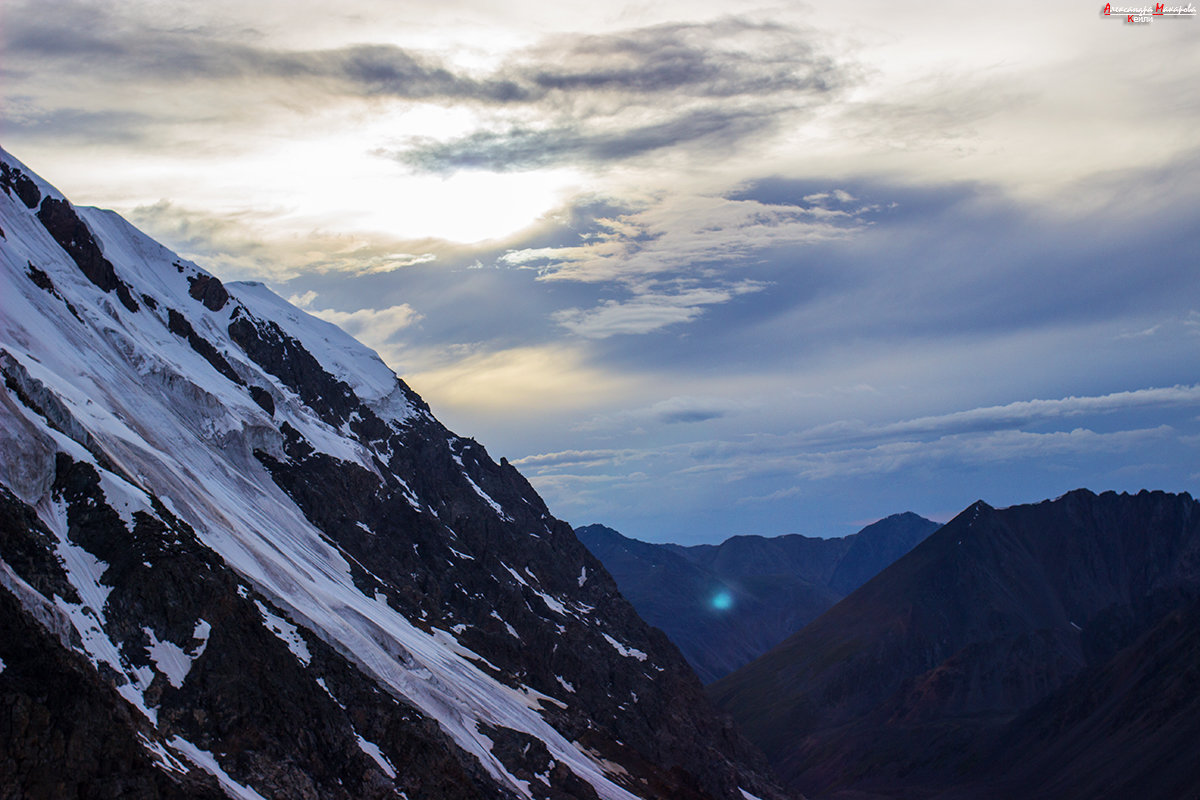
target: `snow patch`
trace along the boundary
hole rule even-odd
[[[296,627],[286,620],[270,612],[265,605],[255,599],[255,604],[258,608],[267,628],[286,644],[288,648],[306,668],[311,662],[311,655],[305,642]]]
[[[463,475],[472,488],[495,512],[499,518],[506,522],[513,522],[513,520],[494,499],[480,488],[464,470]]]
[[[561,602],[555,598],[537,589],[533,590],[551,610],[556,612],[561,615],[566,616],[568,612]]]
[[[112,587],[101,583],[100,579],[109,566],[88,551],[68,538],[67,531],[68,527],[66,505],[61,501],[53,501],[51,508],[51,514],[39,516],[56,535],[56,553],[62,562],[68,575],[68,579],[80,596],[83,605],[88,607],[101,616]]]
[[[118,648],[103,628],[106,622],[103,608],[112,588],[99,582],[108,565],[68,538],[65,504],[60,501],[41,504],[38,510],[39,517],[56,537],[55,550],[63,564],[69,580],[82,600],[79,604],[71,603],[55,594],[53,604],[70,622],[80,637],[84,653],[94,665],[106,664],[119,674],[144,678],[138,671],[129,669]],[[117,692],[152,722],[157,723],[157,713],[146,705],[142,690],[149,681],[139,680],[122,683],[116,687]]]
[[[382,752],[378,746],[366,740],[360,735],[356,733],[357,742],[360,749],[374,760],[380,768],[389,778],[394,780],[397,776],[395,768]]]
[[[511,574],[518,583],[529,588],[533,588],[529,584],[520,574],[503,562],[501,562],[501,566]]]
[[[236,800],[266,800],[261,795],[251,788],[235,780],[224,771],[210,752],[202,750],[176,734],[167,743],[170,747],[195,765],[216,778],[224,792]]]
[[[515,629],[494,610],[490,612],[490,616],[502,622],[510,635],[519,640],[521,640],[521,638]]]
[[[156,669],[165,676],[173,687],[181,688],[195,660],[201,656],[206,648],[211,626],[202,619],[197,622],[193,631],[193,637],[201,642],[190,651],[169,641],[159,641],[153,629],[142,628],[152,645],[147,649]]]
[[[335,703],[344,711],[346,710],[345,705],[341,703],[329,688],[325,682],[324,679],[319,677],[315,681]]]
[[[526,705],[531,708],[539,711],[541,706],[547,703],[555,705],[564,710],[567,708],[567,704],[553,697],[544,694],[526,685],[522,684],[520,690],[524,696]]]
[[[118,513],[128,530],[132,532],[135,526],[133,514],[139,510],[156,517],[148,494],[140,488],[104,469],[99,469],[100,485],[108,505]]]
[[[414,510],[418,512],[422,511],[421,505],[419,499],[405,480],[393,473],[393,477],[398,481],[402,489],[402,493],[405,499]]]
[[[144,748],[151,753],[156,764],[165,771],[175,772],[186,774],[189,770],[187,766],[173,755],[167,748],[160,743],[151,739],[143,733],[139,732],[138,736]]]
[[[645,661],[648,657],[646,653],[635,648],[625,645],[607,634],[601,631],[601,634],[621,656],[634,658],[639,661]]]

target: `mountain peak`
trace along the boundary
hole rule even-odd
[[[53,762],[0,776],[6,786],[31,786],[58,771],[82,783],[110,768],[143,782],[202,786],[244,797],[688,797],[742,800],[742,788],[764,798],[779,796],[755,753],[716,716],[676,648],[638,618],[604,570],[511,465],[494,463],[483,447],[444,428],[426,404],[371,351],[337,328],[285,302],[259,282],[225,282],[164,248],[111,212],[75,207],[5,153],[0,178],[0,362],[5,377],[0,406],[0,598],[14,598],[12,629],[43,626],[74,684],[99,691],[89,728],[122,744],[120,764]],[[15,642],[0,640],[0,692],[22,680],[23,704],[45,695],[30,657]],[[27,741],[3,743],[30,752],[56,736],[50,728]],[[45,709],[50,727],[70,725],[70,709]]]
[[[809,625],[754,662],[710,686],[710,694],[739,721],[794,789],[816,794],[870,790],[885,796],[937,795],[999,756],[987,748],[1005,725],[1068,685],[1133,643],[1167,613],[1200,594],[1200,506],[1189,496],[1146,491],[1133,495],[1077,490],[1052,501],[997,509],[978,501]],[[1013,734],[1024,742],[1046,737],[1035,725]],[[1080,690],[1070,702],[1078,707],[1088,694]],[[1065,788],[1054,796],[1089,796]]]

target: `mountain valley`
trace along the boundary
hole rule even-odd
[[[890,516],[842,538],[736,536],[716,545],[685,546],[640,542],[599,524],[576,528],[576,534],[616,579],[619,589],[647,622],[665,631],[706,684],[752,661],[807,624],[929,535],[939,525],[911,513]]]

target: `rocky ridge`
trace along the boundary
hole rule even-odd
[[[1146,491],[1133,495],[1077,490],[1052,501],[997,510],[979,501],[826,613],[761,658],[709,687],[714,700],[730,711],[790,785],[812,797],[1036,797],[1083,798],[1120,795],[1112,786],[1133,787],[1128,776],[1142,776],[1141,797],[1197,796],[1200,774],[1183,754],[1195,750],[1185,709],[1193,707],[1195,637],[1179,621],[1193,618],[1200,591],[1200,504],[1188,495]],[[1101,774],[1115,781],[1099,795],[1094,777]],[[1184,794],[1148,791],[1154,786],[1188,788]],[[1157,691],[1170,702],[1147,702]]]
[[[0,625],[33,634],[0,638],[1,783],[25,797],[95,796],[96,786],[135,787],[137,796],[527,798],[780,798],[760,756],[709,705],[694,674],[665,636],[643,623],[601,566],[507,461],[494,462],[480,444],[446,431],[423,402],[373,354],[339,330],[301,312],[256,283],[224,283],[157,244],[111,212],[78,207],[0,150],[0,474]],[[77,704],[55,704],[49,675],[77,689]],[[55,773],[72,776],[73,788],[53,783]]]

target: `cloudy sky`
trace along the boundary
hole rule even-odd
[[[577,525],[601,521],[639,539],[705,542],[740,533],[844,535],[879,517],[908,509],[943,521],[979,497],[997,506],[1049,498],[1072,488],[1197,491],[1200,461],[1200,18],[1158,18],[1144,26],[1101,15],[1101,2],[801,4],[701,0],[615,3],[450,0],[21,2],[6,0],[0,11],[0,144],[79,203],[112,208],[223,279],[255,279],[366,341],[431,404],[442,421],[521,467],[559,516]]]

